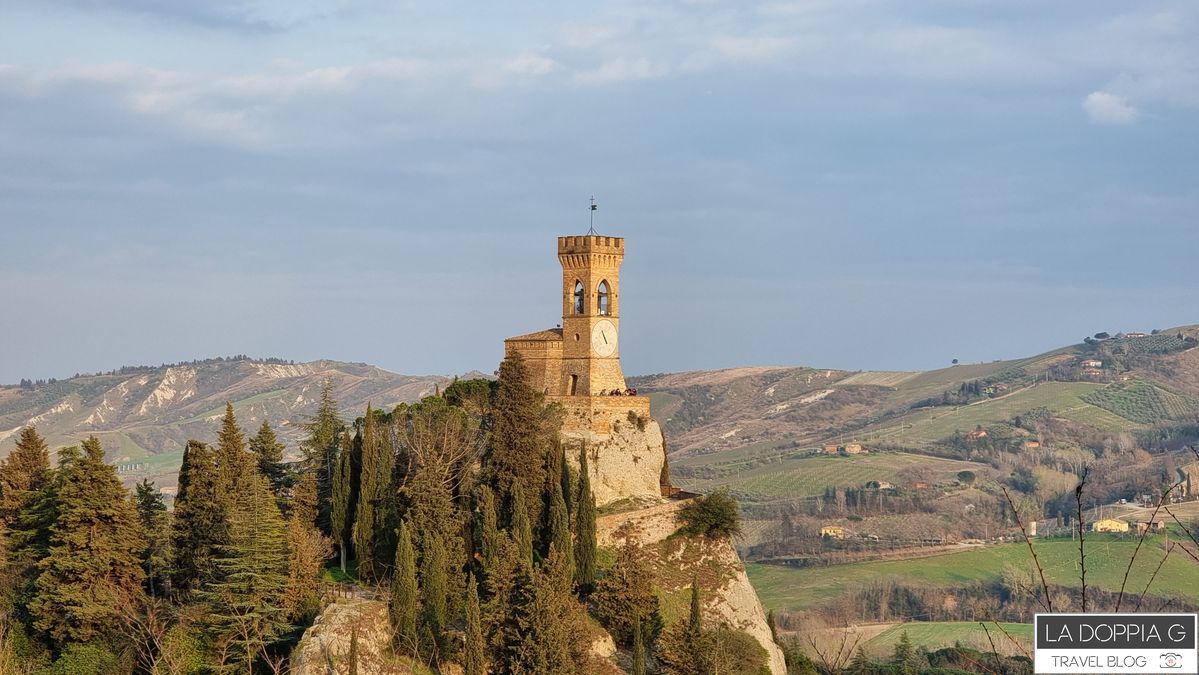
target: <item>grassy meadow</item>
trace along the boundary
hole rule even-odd
[[[962,585],[999,578],[1007,567],[1030,568],[1031,560],[1024,542],[966,548],[962,551],[904,560],[869,562],[811,568],[795,568],[763,564],[747,564],[749,576],[765,607],[769,609],[796,611],[812,608],[862,586],[881,581],[895,581],[910,584],[940,586]],[[1115,591],[1119,589],[1129,559],[1136,546],[1136,538],[1110,535],[1093,535],[1087,538],[1087,585]],[[1048,581],[1053,584],[1076,587],[1080,584],[1077,560],[1077,543],[1069,539],[1037,540],[1034,545]],[[1153,594],[1165,596],[1178,595],[1199,602],[1199,565],[1179,553],[1169,557],[1158,573],[1151,590]],[[1130,575],[1126,592],[1138,596],[1164,555],[1165,535],[1156,535],[1146,539]]]

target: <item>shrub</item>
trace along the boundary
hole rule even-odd
[[[685,534],[702,536],[708,538],[730,537],[741,533],[740,513],[737,502],[729,493],[725,487],[706,495],[693,499],[679,511],[678,518],[683,524],[680,531]]]
[[[118,657],[100,646],[85,644],[73,644],[65,649],[49,670],[49,675],[77,675],[85,673],[92,675],[119,675],[128,671],[122,668]]]

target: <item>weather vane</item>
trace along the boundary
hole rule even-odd
[[[594,228],[594,215],[598,208],[596,201],[593,194],[590,199],[590,225],[588,233],[590,235],[598,235]]]

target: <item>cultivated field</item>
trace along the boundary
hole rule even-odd
[[[989,471],[989,467],[977,463],[901,453],[874,453],[854,456],[790,456],[757,461],[741,458],[734,459],[737,471],[725,477],[706,479],[675,478],[676,484],[688,490],[706,492],[725,485],[742,500],[759,502],[792,499],[823,494],[827,487],[859,487],[871,480],[895,481],[904,470],[918,467],[925,472],[933,482],[951,481],[959,471],[970,470],[977,473]],[[684,458],[673,466],[692,466],[715,465],[723,469],[730,453]]]
[[[1007,420],[1036,408],[1046,408],[1058,416],[1087,424],[1105,431],[1118,432],[1137,426],[1128,420],[1095,405],[1086,402],[1081,398],[1104,387],[1100,383],[1046,382],[1002,396],[955,408],[931,408],[915,412],[903,418],[902,423],[869,432],[869,438],[900,443],[913,446],[923,446],[933,441],[951,436],[958,431],[969,432],[979,425],[983,426]]]
[[[1027,570],[1031,562],[1025,543],[1015,543],[984,547],[966,548],[961,552],[912,559],[851,564],[819,568],[793,568],[761,564],[747,564],[749,575],[767,609],[794,611],[815,607],[846,592],[870,583],[891,580],[912,584],[951,586],[998,578],[1009,565]],[[1136,538],[1093,534],[1087,541],[1087,584],[1118,591],[1129,558],[1136,546]],[[1067,539],[1035,541],[1035,547],[1049,583],[1078,587],[1077,543]],[[1152,593],[1163,596],[1180,595],[1199,602],[1199,565],[1181,555],[1171,555],[1162,566],[1153,584]],[[1164,555],[1165,536],[1154,536],[1146,539],[1130,575],[1126,591],[1138,596]]]

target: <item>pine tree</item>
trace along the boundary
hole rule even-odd
[[[467,581],[465,640],[463,657],[464,675],[486,675],[485,648],[480,604],[477,585],[472,574]]]
[[[375,507],[376,500],[381,496],[379,486],[382,478],[379,474],[380,463],[378,435],[375,415],[369,402],[361,434],[361,449],[359,489],[355,513],[353,532],[353,545],[358,563],[358,572],[360,579],[373,580],[377,578],[374,561]]]
[[[540,396],[528,385],[528,373],[522,358],[515,352],[505,358],[499,368],[495,399],[491,417],[492,425],[489,448],[484,457],[482,481],[493,486],[502,495],[512,495],[516,486],[520,486],[526,513],[531,522],[540,522],[542,517],[541,496],[549,444],[555,430],[547,423],[545,407]],[[514,513],[510,506],[502,522],[511,524]]]
[[[871,671],[873,665],[865,653],[863,647],[859,646],[848,668],[848,672],[857,675],[863,675]]]
[[[135,604],[140,596],[143,577],[139,556],[144,546],[138,527],[136,512],[113,467],[104,462],[104,451],[99,440],[92,435],[78,448],[66,448],[60,454],[60,468],[56,475],[55,495],[57,504],[57,517],[52,528],[48,556],[40,562],[35,595],[29,606],[36,628],[47,633],[59,645],[116,637],[119,609]]]
[[[149,479],[145,479],[135,487],[134,503],[145,546],[142,552],[141,559],[146,581],[146,590],[153,597],[158,597],[164,594],[168,587],[169,571],[170,516],[161,494],[154,484]]]
[[[189,441],[185,449],[178,480],[178,490],[175,502],[171,536],[172,570],[172,586],[174,590],[185,593],[195,590],[215,577],[214,560],[219,548],[228,541],[228,515],[224,501],[219,497],[220,489],[214,451],[210,447],[197,441]]]
[[[318,510],[317,524],[323,533],[341,542],[333,528],[332,515],[334,477],[338,470],[337,461],[339,450],[339,438],[344,428],[333,395],[333,381],[327,378],[322,384],[321,396],[316,414],[310,418],[305,427],[308,432],[308,437],[301,445],[304,455],[304,465],[314,471],[317,478]]]
[[[272,492],[278,497],[282,497],[290,483],[288,472],[283,463],[283,452],[286,446],[279,441],[275,432],[267,420],[264,420],[256,435],[249,440],[249,450],[254,455],[258,470],[261,474],[267,477],[271,484]]]
[[[580,462],[579,495],[575,513],[576,519],[575,561],[576,565],[575,583],[584,593],[594,587],[597,545],[596,528],[596,505],[591,491],[586,446],[580,450]]]
[[[283,602],[288,580],[288,555],[286,530],[268,480],[245,465],[243,474],[235,480],[240,487],[231,506],[228,543],[222,547],[213,562],[218,576],[204,588],[200,596],[211,606],[209,621],[223,655],[224,665],[236,666],[243,672],[251,672],[255,662],[288,625]]]
[[[48,447],[33,425],[22,428],[14,448],[0,464],[0,523],[10,528],[17,526],[19,513],[27,507],[46,483],[50,472]]]
[[[221,430],[218,435],[217,458],[217,464],[225,499],[232,502],[234,493],[238,491],[238,485],[249,459],[246,453],[246,444],[244,435],[237,422],[232,405],[227,402]]]
[[[534,561],[533,552],[533,539],[531,522],[525,507],[526,501],[519,483],[513,485],[513,490],[509,497],[512,515],[511,522],[511,529],[521,559],[529,564]]]
[[[904,629],[899,640],[894,647],[891,661],[894,666],[898,668],[901,673],[907,674],[919,672],[915,662],[916,653],[908,634]]]
[[[634,622],[633,629],[632,663],[630,671],[631,675],[646,675],[646,653],[644,639],[640,617],[637,617]]]
[[[412,541],[411,533],[406,521],[402,521],[399,530],[394,574],[392,580],[390,600],[390,612],[393,631],[393,643],[398,653],[415,654],[417,643],[417,623],[418,597],[416,553]]]
[[[555,480],[550,483],[550,494],[548,515],[546,531],[547,535],[547,555],[550,546],[554,546],[565,558],[565,562],[573,577],[575,573],[575,564],[568,512],[559,481]]]
[[[360,434],[351,439],[347,434],[342,434],[341,452],[337,459],[337,469],[332,486],[329,519],[333,539],[338,545],[340,556],[341,571],[345,574],[349,548],[352,543],[353,528],[358,496],[358,486],[361,445]],[[318,527],[321,521],[320,506],[320,478],[317,472],[318,502]]]
[[[45,558],[49,546],[50,530],[56,516],[52,477],[46,444],[32,425],[22,429],[14,449],[0,464],[0,526],[7,530],[7,556],[17,578],[27,583],[36,575],[36,562]]]

